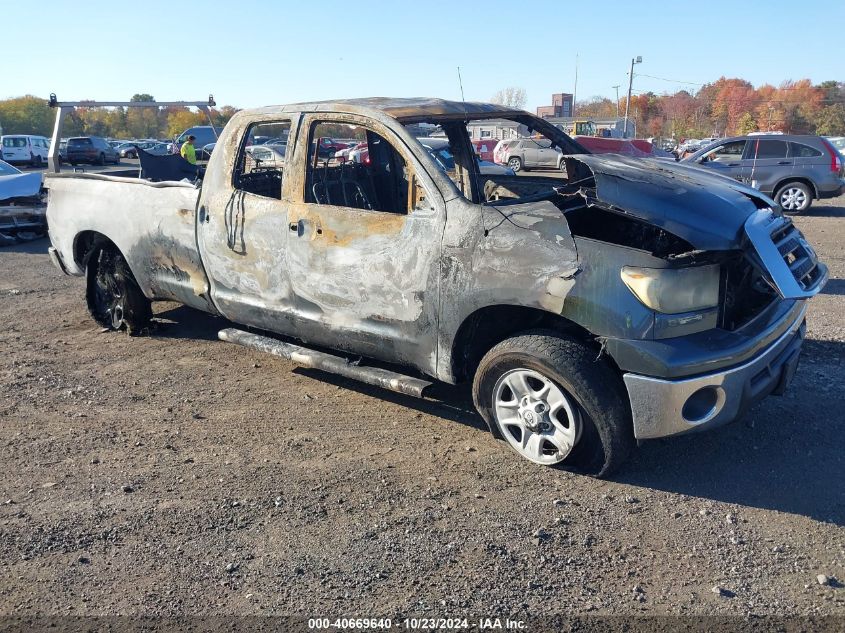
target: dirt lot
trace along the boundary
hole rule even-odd
[[[0,250],[0,462],[5,470],[0,493],[0,615],[123,614],[287,614],[366,617],[557,614],[845,614],[845,531],[843,350],[845,330],[845,200],[819,204],[798,222],[831,269],[831,283],[810,305],[808,339],[797,376],[785,398],[768,398],[742,421],[710,434],[645,443],[627,469],[613,481],[599,481],[528,464],[489,436],[470,409],[465,391],[442,388],[443,402],[419,401],[314,372],[215,340],[225,322],[169,303],[155,306],[162,325],[150,338],[101,332],[85,312],[82,280],[59,275],[46,256],[46,241]]]

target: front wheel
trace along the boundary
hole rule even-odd
[[[792,182],[784,185],[779,189],[775,195],[775,199],[785,213],[790,214],[797,214],[806,210],[811,206],[812,200],[812,193],[809,187],[805,184],[801,182]]]
[[[152,316],[151,303],[143,294],[122,255],[112,248],[103,247],[92,253],[88,260],[86,268],[87,283],[86,298],[89,311],[96,322],[103,327],[114,330],[126,329],[132,335],[139,333],[148,326]]]
[[[615,371],[602,360],[596,360],[596,351],[577,341],[553,331],[541,330],[517,335],[498,344],[485,355],[478,367],[473,384],[473,402],[495,436],[505,440],[512,449],[526,459],[542,465],[565,467],[598,477],[610,475],[624,462],[634,445],[631,417],[624,386]]]
[[[104,153],[100,153],[97,163],[97,165],[104,166],[106,165],[106,160],[105,155]]]
[[[516,173],[523,169],[523,164],[522,160],[518,157],[513,157],[508,159],[507,166],[511,169]]]

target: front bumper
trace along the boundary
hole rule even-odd
[[[752,359],[738,366],[716,372],[685,379],[670,380],[630,373],[623,374],[631,405],[635,438],[642,439],[664,437],[701,429],[709,429],[732,421],[770,393],[782,393],[795,372],[806,329],[805,321],[806,305],[798,316],[778,339]]]

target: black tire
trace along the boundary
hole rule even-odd
[[[524,170],[524,163],[520,157],[510,157],[507,162],[507,166],[512,169],[515,173]]]
[[[501,377],[511,370],[522,368],[539,373],[554,383],[580,410],[581,427],[579,436],[566,458],[554,465],[597,477],[605,477],[616,471],[627,458],[635,446],[630,408],[626,390],[616,371],[605,361],[597,358],[597,352],[578,341],[551,330],[533,330],[511,337],[494,346],[482,359],[477,369],[473,384],[473,400],[476,408],[485,420],[494,436],[504,439],[495,415],[493,404],[494,388]]]
[[[104,166],[106,165],[106,161],[105,154],[101,152],[99,156],[98,160],[96,164],[100,166]]]
[[[123,256],[111,246],[96,247],[87,259],[86,268],[87,285],[86,298],[89,312],[94,320],[103,327],[114,330],[126,329],[130,335],[140,334],[147,328],[152,317],[151,302],[144,296]]]
[[[41,156],[40,155],[36,155],[33,160],[32,162],[32,166],[36,168],[41,168],[43,164],[43,161]]]
[[[784,183],[781,187],[780,186],[775,194],[774,199],[785,214],[792,215],[799,214],[807,210],[811,207],[813,199],[813,191],[807,184],[797,181]],[[803,197],[803,204],[796,206],[788,205],[784,207],[784,201],[789,198],[795,199],[789,193],[793,191],[798,191]],[[786,207],[791,206],[791,208]]]
[[[70,164],[71,166],[76,167],[78,163],[76,162],[71,161]]]

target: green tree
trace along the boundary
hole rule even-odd
[[[739,119],[737,126],[738,133],[741,135],[745,135],[751,132],[757,131],[757,125],[752,114],[749,112],[745,112]]]
[[[26,96],[0,101],[0,126],[5,134],[32,134],[48,136],[51,134],[56,112],[49,107],[44,99],[30,95]]]
[[[841,103],[834,103],[836,104],[826,106],[820,110],[815,119],[815,128],[816,134],[828,136],[845,136],[845,104]]]

